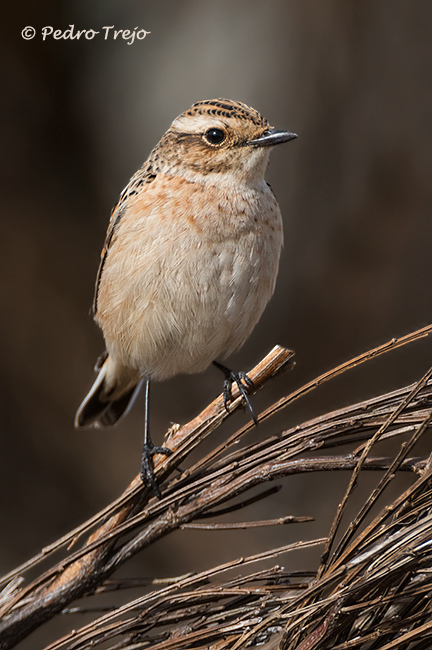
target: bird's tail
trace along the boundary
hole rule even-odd
[[[78,409],[75,419],[75,428],[90,426],[101,427],[111,426],[116,423],[119,418],[127,412],[140,388],[140,377],[127,371],[124,367],[120,368],[106,355],[101,364],[95,364],[98,375],[91,389]]]

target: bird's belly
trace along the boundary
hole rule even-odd
[[[158,258],[150,265],[148,258],[142,260],[139,251],[117,274],[114,262],[110,266],[110,273],[104,278],[109,288],[104,297],[105,310],[97,316],[103,329],[109,353],[127,366],[137,369],[141,375],[162,379],[181,373],[202,372],[215,358],[224,358],[245,342],[259,318],[273,292],[277,271],[280,246],[273,246],[264,238],[249,232],[239,239],[203,243],[191,240],[183,249],[171,253],[169,260]],[[116,277],[122,277],[122,289],[116,289]]]

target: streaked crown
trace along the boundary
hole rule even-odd
[[[225,99],[216,99],[214,100],[206,100],[195,103],[192,107],[179,116],[172,124],[172,128],[176,128],[185,123],[190,122],[190,118],[194,118],[194,122],[198,124],[216,120],[222,123],[238,124],[239,128],[255,127],[255,130],[267,129],[269,125],[266,119],[262,116],[254,109],[241,102]],[[201,121],[199,117],[203,118]]]

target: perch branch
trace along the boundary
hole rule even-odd
[[[173,582],[164,616],[147,609],[142,623],[144,631],[177,621],[187,621],[195,612],[203,614],[197,621],[215,621],[214,648],[242,647],[246,638],[258,637],[271,626],[290,619],[284,635],[284,649],[291,634],[292,644],[301,636],[302,647],[315,647],[306,640],[308,635],[320,644],[332,635],[340,614],[339,602],[344,602],[344,610],[366,598],[361,579],[361,568],[374,563],[391,550],[387,541],[399,529],[390,520],[407,521],[413,529],[412,518],[421,517],[428,503],[425,490],[430,483],[431,462],[424,458],[407,458],[410,449],[430,424],[432,409],[432,388],[427,376],[423,382],[324,415],[248,446],[226,453],[250,426],[246,426],[180,476],[168,478],[173,469],[227,417],[221,395],[190,423],[170,430],[166,443],[173,451],[172,457],[155,457],[155,474],[163,490],[163,500],[157,501],[136,477],[120,498],[87,522],[42,551],[38,556],[4,578],[3,583],[12,580],[9,594],[1,601],[0,650],[6,650],[77,597],[93,594],[121,563],[162,536],[197,519],[233,511],[269,494],[271,490],[232,506],[225,506],[227,501],[262,483],[292,474],[303,472],[344,470],[359,471],[359,457],[362,470],[385,471],[384,477],[371,497],[372,504],[398,470],[409,471],[419,476],[413,487],[376,517],[370,526],[352,541],[350,530],[346,547],[335,550],[336,556],[325,574],[300,596],[280,595],[280,586],[271,583],[258,589],[242,588],[243,598],[250,597],[249,604],[238,619],[235,607],[228,610],[215,603],[211,619],[206,614],[209,601],[219,590],[195,591],[179,597],[185,608],[171,613],[173,590],[185,589],[195,584],[192,577]],[[432,331],[432,325],[400,339],[394,339],[320,376],[281,400],[260,415],[261,421],[331,378],[383,353],[424,337]],[[98,524],[99,528],[90,535],[82,549],[76,550],[22,589],[17,581],[18,575],[63,546],[71,547]],[[290,351],[277,347],[249,374],[257,390],[268,379],[289,366],[292,355]],[[130,626],[132,640],[137,631],[136,617],[113,624],[115,613],[88,626],[81,642],[91,645],[103,627],[106,639],[122,634]],[[371,440],[397,437],[409,433],[412,439],[395,458],[369,457]],[[300,454],[365,441],[353,454],[298,458]],[[156,647],[187,647],[193,639],[182,633],[167,643],[162,631],[156,633]],[[411,558],[408,552],[391,565],[396,580],[403,580],[405,565]],[[256,604],[262,596],[269,611],[256,626]],[[419,541],[431,533],[429,522],[412,532]],[[120,609],[125,614],[145,605],[146,600],[138,600]],[[164,587],[150,597],[162,607],[165,591]],[[234,390],[232,411],[242,404],[242,397]],[[223,594],[235,595],[233,583],[225,583]],[[77,648],[85,648],[75,635],[67,639]],[[209,639],[202,626],[194,641]],[[344,581],[348,573],[351,577],[350,592]],[[384,570],[372,574],[387,580]],[[356,521],[358,526],[364,516],[361,510]],[[209,576],[223,570],[218,566]],[[317,540],[299,545],[317,544]],[[51,647],[62,647],[63,641]]]
[[[131,549],[128,553],[116,554],[116,562],[112,561],[114,537],[124,530],[123,524],[135,515],[149,499],[150,491],[137,476],[118,500],[91,520],[62,539],[62,545],[74,541],[97,521],[110,516],[88,539],[84,548],[42,575],[25,588],[17,591],[15,597],[8,600],[0,611],[0,650],[10,648],[31,631],[63,609],[68,603],[93,589],[105,579],[116,567],[136,550]],[[160,484],[174,468],[228,416],[222,395],[215,400],[198,416],[183,427],[173,431],[164,444],[174,451],[168,458],[160,455],[155,457],[155,475]],[[277,346],[248,374],[256,390],[271,378],[286,369],[293,355],[292,351]],[[182,520],[177,517],[171,518],[169,510],[155,534],[165,534],[173,527],[177,527]],[[242,399],[238,390],[234,389],[230,412],[241,406]],[[38,555],[38,560],[47,556],[46,552]],[[14,578],[18,572],[12,572],[7,578]],[[59,549],[59,543],[51,547]],[[192,508],[189,514],[194,517]],[[199,503],[195,510],[200,510]]]

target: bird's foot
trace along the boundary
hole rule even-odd
[[[246,404],[255,425],[257,425],[258,421],[250,400],[249,398],[248,391],[254,388],[254,384],[248,375],[243,371],[235,372],[216,361],[212,363],[225,374],[223,391],[224,405],[227,412],[229,412],[229,404],[232,400],[232,385],[235,383]]]
[[[169,448],[154,445],[150,438],[148,441],[144,443],[141,464],[140,477],[143,483],[151,485],[153,491],[157,498],[161,499],[162,495],[154,474],[154,468],[153,457],[157,454],[161,454],[169,456],[173,453]]]

